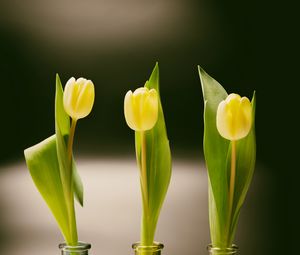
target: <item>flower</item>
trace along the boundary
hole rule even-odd
[[[247,97],[240,97],[240,95],[232,93],[224,100],[220,102],[217,111],[217,115],[216,120],[218,132],[219,132],[221,136],[229,140],[233,141],[241,139],[247,136],[251,128],[252,124],[252,107],[250,102]]]
[[[157,121],[158,115],[158,95],[155,89],[150,89],[149,91],[147,87],[142,87],[135,90],[133,94],[131,90],[126,93],[124,100],[124,110],[125,118],[127,123],[130,128],[136,131],[144,131],[149,130],[154,127]]]
[[[73,76],[67,82],[64,90],[63,99],[64,108],[66,112],[72,119],[77,120],[85,117],[91,112],[94,102],[95,93],[94,89],[94,85],[92,81],[84,78],[80,78],[76,80]]]

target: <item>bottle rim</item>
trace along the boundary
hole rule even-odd
[[[132,244],[132,247],[134,251],[143,251],[154,252],[162,250],[164,247],[164,245],[163,244],[158,242],[154,242],[153,245],[141,245],[140,242],[137,242]]]
[[[67,243],[63,243],[59,244],[59,249],[63,250],[64,251],[85,251],[90,249],[91,248],[91,244],[79,241],[76,245],[68,245]]]
[[[215,247],[211,244],[210,243],[207,247],[207,250],[210,252],[212,252],[216,254],[235,254],[237,252],[238,248],[238,246],[234,244],[233,243],[231,247],[224,248],[216,247]]]

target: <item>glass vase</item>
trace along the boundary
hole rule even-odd
[[[162,243],[154,242],[154,244],[150,246],[146,246],[142,245],[139,243],[134,243],[132,246],[132,247],[134,251],[135,255],[161,255],[161,251],[164,247],[164,245]]]
[[[59,244],[59,248],[61,251],[61,255],[88,255],[88,252],[91,247],[91,244],[82,242],[78,242],[78,244],[74,246],[68,245],[65,243],[63,243]]]
[[[211,244],[207,246],[207,248],[209,255],[233,255],[238,254],[237,251],[238,253],[238,248],[237,246],[233,244],[231,247],[227,248],[223,248],[213,247]]]

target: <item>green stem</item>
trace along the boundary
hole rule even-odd
[[[142,131],[140,132],[141,138],[141,184],[143,203],[142,227],[141,230],[141,244],[143,245],[151,245],[152,243],[150,235],[151,231],[150,229],[151,223],[150,225],[149,210],[149,200],[148,191],[147,170],[147,160],[146,156],[147,152],[146,143],[146,138],[145,133],[146,132]],[[149,244],[149,238],[151,243]]]
[[[78,241],[77,231],[76,220],[74,204],[73,180],[72,161],[72,152],[74,137],[77,120],[73,119],[72,120],[69,137],[68,142],[67,153],[70,175],[69,173],[70,178],[69,189],[67,201],[68,212],[69,220],[70,227],[71,241],[70,245],[77,245]]]
[[[231,225],[233,201],[234,195],[235,184],[236,168],[236,141],[232,140],[231,143],[231,166],[230,181],[229,192],[228,211],[227,232],[227,239],[228,237],[227,243],[228,247],[232,244],[228,243],[230,242],[230,238],[229,237]]]
[[[153,244],[154,239],[152,226],[153,225],[151,221],[150,222],[149,214],[147,214],[143,212],[142,219],[141,237],[141,242],[140,240],[141,245],[146,246],[154,245]]]
[[[77,120],[73,119],[72,120],[70,129],[70,133],[69,135],[67,151],[68,161],[70,164],[71,165],[72,161],[71,163],[72,157],[72,150],[74,139],[75,130],[77,122]],[[72,168],[69,169],[72,170]]]
[[[147,170],[146,147],[146,142],[145,133],[143,130],[141,133],[141,144],[142,142],[141,151],[141,155],[142,175],[142,185],[144,196],[144,203],[147,210],[148,210],[148,191],[147,174]]]

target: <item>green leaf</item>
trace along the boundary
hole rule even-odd
[[[243,203],[252,178],[255,164],[255,157],[256,156],[254,122],[250,133],[243,139],[237,141],[237,153],[236,172],[235,189],[232,212],[232,216],[229,218],[228,196],[230,169],[230,163],[231,147],[229,141],[220,136],[216,126],[216,114],[219,103],[226,98],[228,94],[222,86],[205,72],[201,67],[198,67],[200,79],[202,87],[204,102],[204,143],[203,143],[206,166],[208,171],[209,187],[209,213],[211,238],[213,246],[220,247],[227,247],[231,245],[233,241],[239,214],[241,207]],[[255,113],[255,93],[252,100],[253,118]]]
[[[229,146],[229,141],[224,139],[220,136],[216,126],[216,111],[219,103],[227,97],[227,93],[220,84],[206,73],[203,69],[199,67],[199,73],[201,82],[205,108],[204,109],[204,152],[210,185],[209,194],[209,211],[211,235],[212,243],[219,247],[225,246],[226,240],[226,233],[227,207],[228,201],[227,192],[228,188],[227,171],[226,172],[227,167],[224,163],[227,159],[228,148]]]
[[[74,202],[71,198],[75,195],[81,205],[83,204],[83,188],[82,183],[77,171],[75,162],[72,156],[72,171],[68,161],[66,144],[68,140],[70,129],[70,118],[65,112],[63,106],[63,90],[58,74],[56,78],[55,116],[55,122],[56,134],[46,139],[40,143],[25,150],[24,152],[27,165],[33,180],[37,188],[52,212],[58,224],[67,243],[72,245],[77,243],[77,235],[76,222],[74,208]]]
[[[77,169],[76,164],[73,156],[72,166],[73,176],[74,190],[74,194],[76,199],[81,206],[83,206],[83,184],[80,176]]]
[[[70,127],[70,119],[67,113],[65,112],[63,104],[63,90],[62,86],[61,81],[58,74],[56,74],[56,86],[55,105],[55,118],[56,130],[58,127],[62,136],[69,135]]]
[[[63,90],[61,82],[58,73],[56,76],[56,86],[55,109],[55,125],[57,141],[57,147],[58,157],[61,175],[62,181],[65,187],[70,187],[71,173],[68,169],[69,165],[67,155],[67,143],[70,130],[70,119],[64,109],[63,102]],[[72,169],[72,179],[74,187],[74,191],[75,197],[81,206],[83,206],[83,187],[81,179],[78,173],[74,159],[73,158]]]
[[[70,240],[69,224],[68,215],[67,209],[64,197],[63,189],[61,181],[58,161],[56,147],[56,139],[55,134],[36,145],[29,148],[24,151],[26,162],[32,178],[38,190],[44,199],[48,206],[52,212],[60,228],[65,240]]]
[[[159,106],[158,119],[156,125],[150,130],[145,132],[146,142],[146,154],[148,198],[149,204],[149,210],[143,211],[143,215],[141,235],[141,240],[147,244],[153,245],[153,243],[156,227],[161,208],[163,204],[170,181],[171,175],[171,153],[166,128],[163,111],[160,98],[159,81],[159,70],[158,63],[156,63],[155,67],[150,77],[149,81],[146,82],[145,86],[149,89],[155,88],[159,96]],[[141,167],[141,140],[139,132],[135,132],[135,137],[136,151],[138,163]]]

